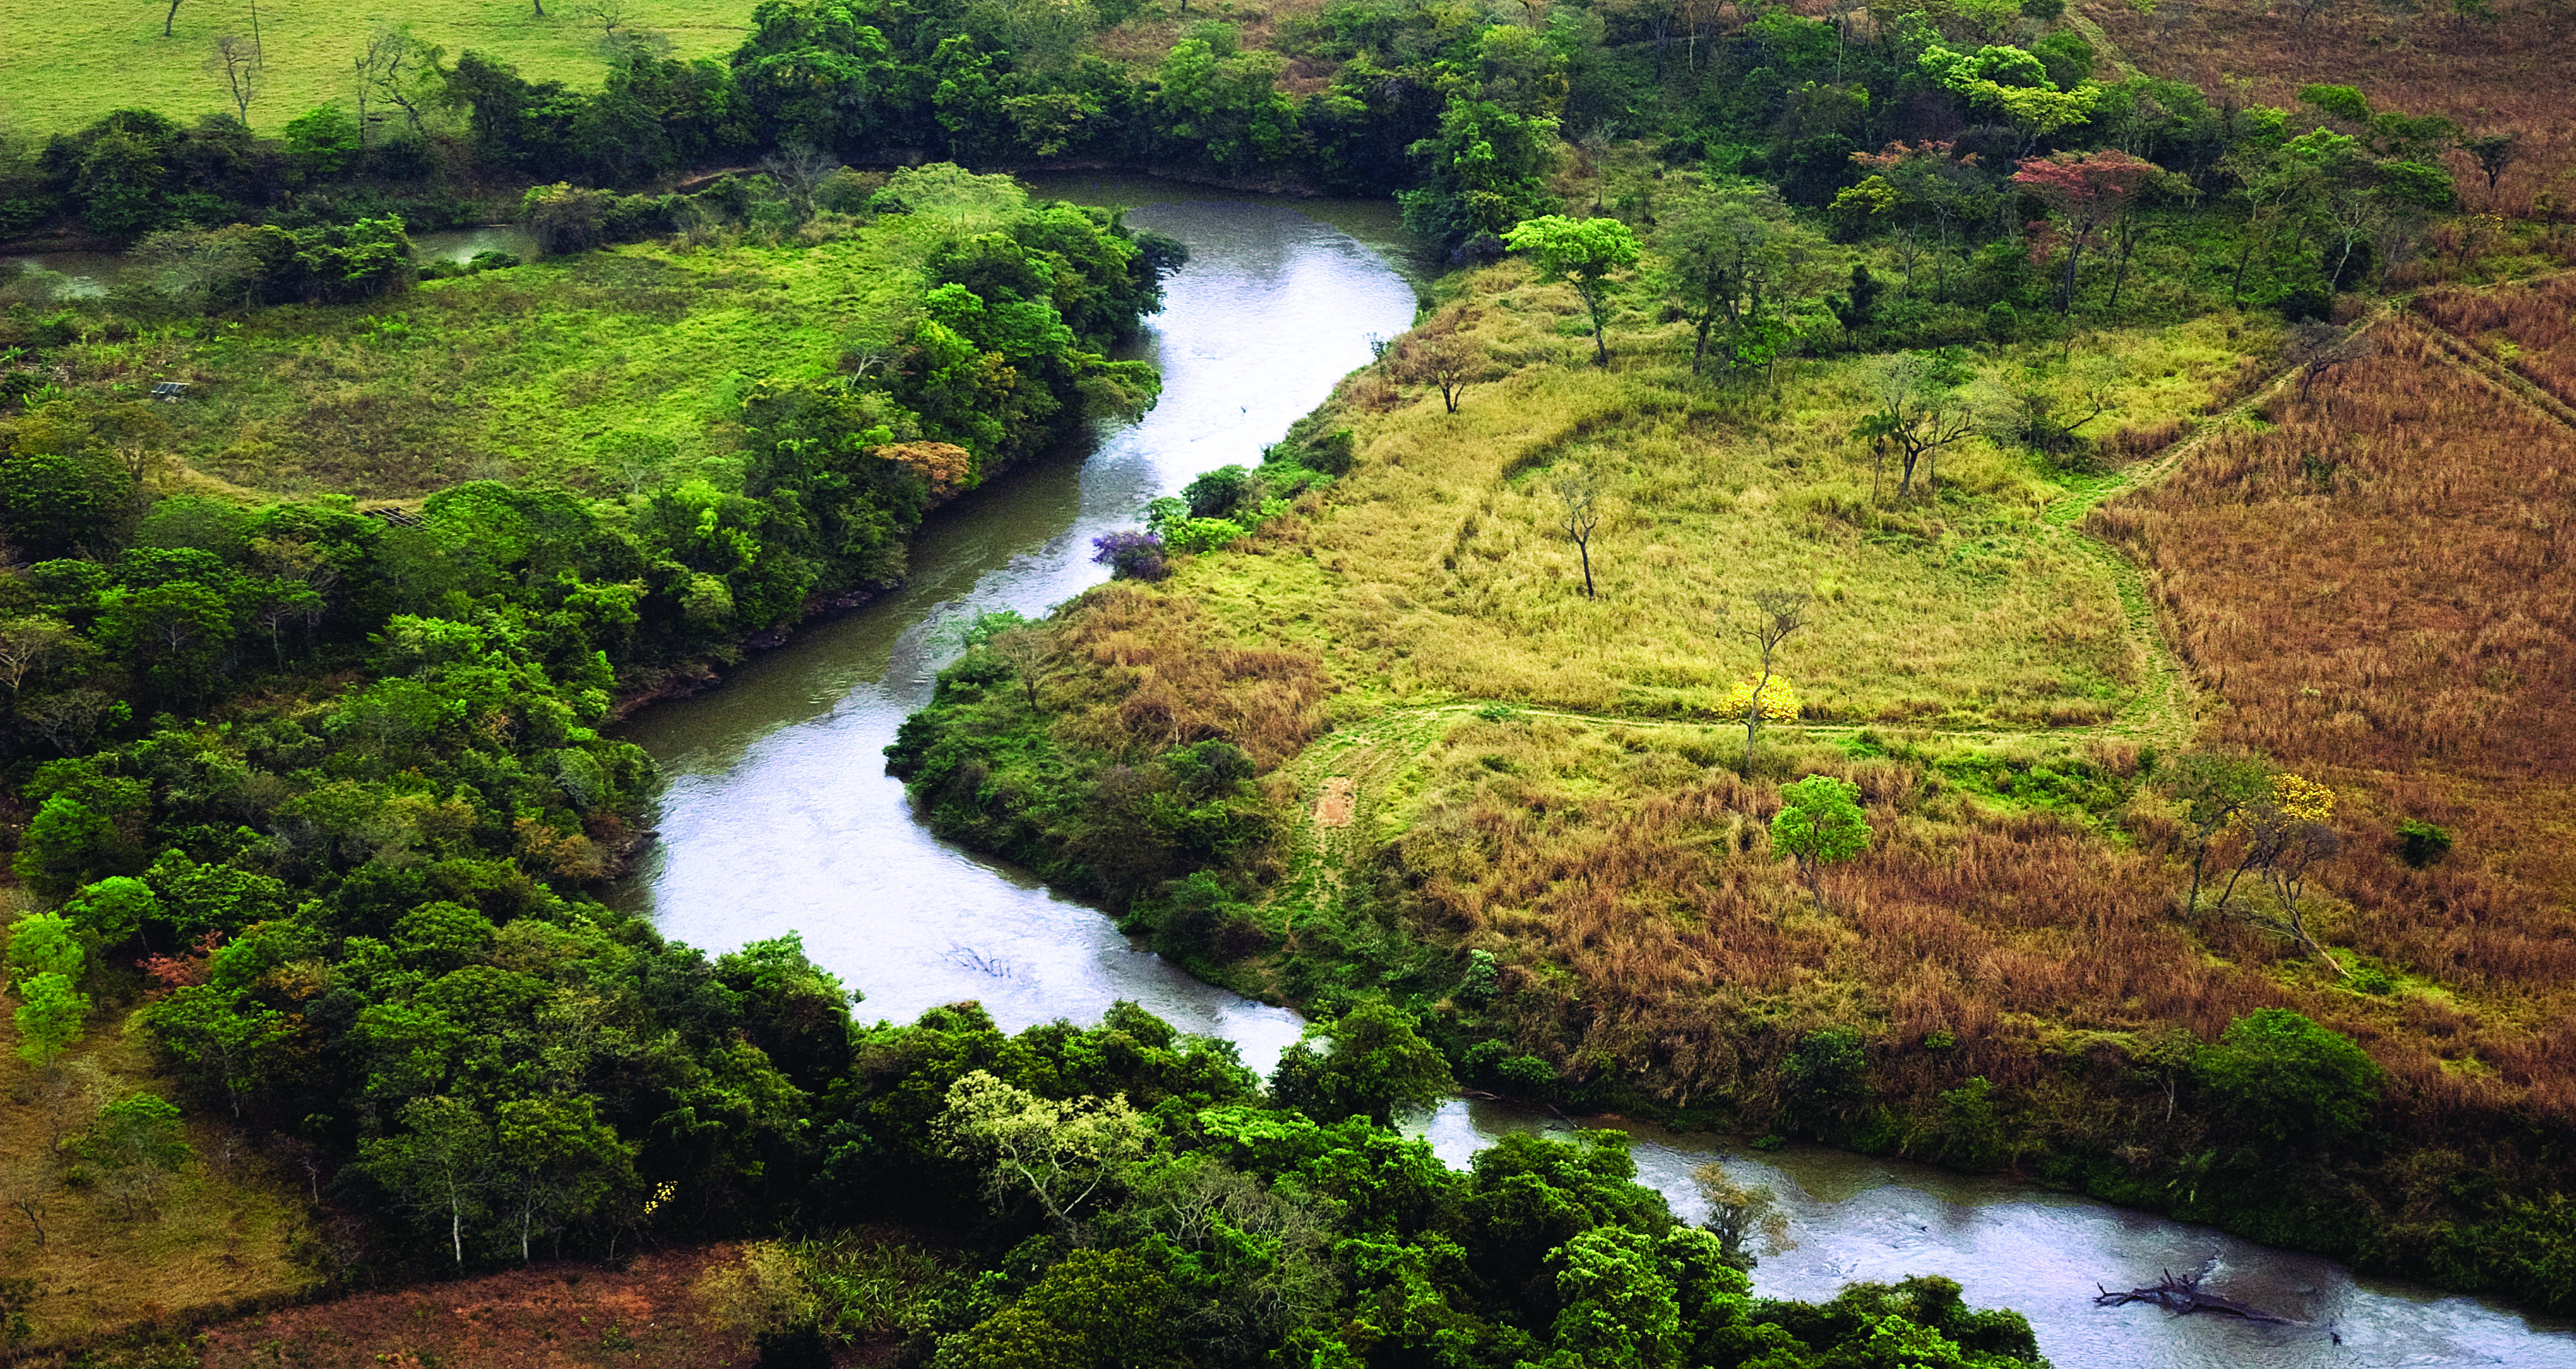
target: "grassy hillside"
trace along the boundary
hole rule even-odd
[[[1226,552],[1190,558],[1162,585],[1115,584],[1076,604],[1054,628],[1034,710],[1006,666],[969,657],[898,754],[935,824],[1104,890],[1204,972],[1323,1011],[1384,992],[1425,1012],[1481,1084],[1608,1106],[1661,1108],[1748,1133],[1796,1129],[1973,1167],[2032,1168],[2103,1194],[2365,1262],[2526,1289],[2521,1236],[2469,1237],[2479,1189],[2552,1182],[2526,1138],[2565,1126],[2565,865],[2568,606],[2557,485],[2576,461],[2545,389],[2563,366],[2554,282],[2424,304],[2477,334],[2443,349],[2401,317],[2370,325],[2339,365],[2275,371],[2272,329],[2227,313],[2050,348],[1979,352],[1979,384],[2075,385],[2087,352],[2116,360],[2103,429],[2183,438],[2108,443],[2090,474],[1987,441],[1952,449],[1934,499],[1872,499],[1867,448],[1851,439],[1877,358],[1792,364],[1774,389],[1693,385],[1675,363],[1688,341],[1631,315],[1611,371],[1582,365],[1578,302],[1509,264],[1477,274],[1423,328],[1466,337],[1497,374],[1454,414],[1391,366],[1356,375],[1309,427],[1352,426],[1354,471]],[[2304,908],[2332,963],[2241,915],[2180,914],[2195,844],[2170,776],[2180,753],[2249,747],[2336,790],[2339,847],[2319,857]],[[2229,1150],[2244,1125],[2187,1064],[2234,1021],[2284,1007],[2357,1041],[2390,1077],[2376,1159]],[[1812,894],[1766,836],[1784,781],[1813,772],[1853,782],[1876,839]],[[1765,585],[1815,594],[1779,659],[1811,710],[1749,760],[1721,696],[1757,668],[1743,600]],[[1241,745],[1278,817],[1273,838],[1225,845],[1154,816],[1204,790],[1205,739]],[[1601,597],[1588,600],[1551,478],[1580,464],[1610,491],[1592,552]],[[1850,1092],[1819,1098],[1809,1051],[1853,1030]],[[2397,839],[2402,820],[2443,826],[2454,847],[2427,860]],[[1207,871],[1159,886],[1144,855],[1165,831],[1167,869]],[[2510,460],[2476,458],[2501,431]]]
[[[57,1117],[70,1144],[102,1104],[141,1091],[173,1097],[176,1082],[157,1076],[147,1046],[121,1032],[124,1011],[107,1007],[93,1021],[87,1042],[62,1059],[55,1075],[43,1075],[18,1058],[18,1031],[0,1014],[0,1185],[8,1202],[31,1201],[45,1228],[41,1242],[23,1207],[8,1209],[0,1240],[0,1286],[38,1344],[73,1339],[159,1317],[295,1296],[318,1280],[298,1257],[313,1254],[302,1176],[261,1150],[255,1138],[213,1116],[199,1116],[187,1131],[195,1155],[155,1190],[131,1205],[95,1166],[70,1165],[69,1178],[40,1159],[53,1150]],[[11,1290],[8,1282],[32,1280],[31,1288]]]
[[[222,75],[208,66],[214,39],[221,34],[251,35],[251,10],[246,4],[181,0],[168,38],[162,35],[167,5],[67,6],[40,0],[0,0],[0,127],[38,136],[77,127],[116,108],[147,108],[190,122],[202,114],[234,112]],[[560,79],[581,88],[595,87],[607,65],[601,53],[602,30],[570,0],[552,6],[543,19],[523,0],[441,0],[425,5],[328,6],[288,2],[258,8],[258,33],[265,60],[248,121],[255,130],[272,134],[294,116],[325,102],[355,109],[354,61],[379,24],[407,24],[422,42],[443,46],[451,58],[469,47],[509,60],[529,79]],[[728,53],[747,32],[751,5],[740,0],[648,0],[627,8],[629,27],[667,34],[675,57],[698,57]]]

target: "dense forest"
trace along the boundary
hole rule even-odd
[[[2564,404],[2549,303],[2467,289],[2576,261],[2557,127],[2329,70],[2283,91],[2157,76],[2056,0],[1838,10],[1603,3],[1496,9],[1355,0],[1238,21],[1126,4],[764,4],[730,57],[678,60],[617,37],[595,91],[382,29],[337,101],[253,132],[250,102],[191,124],[143,109],[0,141],[0,237],[118,248],[133,267],[95,298],[38,269],[0,268],[0,816],[12,833],[8,967],[24,1154],[0,1174],[33,1251],[68,1211],[146,1213],[217,1129],[255,1142],[328,1215],[291,1259],[337,1289],[716,1237],[762,1239],[707,1294],[779,1365],[871,1351],[926,1364],[2037,1365],[2029,1328],[1931,1276],[1802,1305],[1750,1295],[1765,1202],[1707,1172],[1699,1227],[1639,1184],[1618,1132],[1507,1140],[1455,1173],[1395,1124],[1458,1086],[2029,1176],[2455,1287],[2573,1306],[2550,874],[2470,809],[2479,784],[2553,784],[2554,751],[2506,741],[2560,718],[2562,605],[2517,599],[2437,673],[2481,682],[2440,737],[2336,720],[2394,714],[2399,667],[2263,677],[2217,549],[2329,545],[2304,510],[2417,478],[2353,432],[2452,431],[2491,402],[2402,390],[2403,357],[2448,354]],[[889,758],[933,826],[1095,900],[1196,972],[1302,1008],[1317,1023],[1270,1081],[1138,1010],[1006,1036],[970,1005],[874,1027],[792,937],[708,956],[599,901],[641,840],[657,777],[614,718],[903,578],[907,542],[940,503],[1156,401],[1153,367],[1120,358],[1187,252],[1109,212],[1035,200],[1001,172],[1050,166],[1137,167],[1228,186],[1388,198],[1447,262],[1416,327],[1260,459],[1208,473],[1097,549],[1118,579],[1047,623],[987,618]],[[654,381],[699,406],[476,477],[413,456],[468,420],[389,417],[399,388],[501,393],[475,348],[586,308],[615,328],[682,321],[716,292],[823,281],[732,374]],[[1315,847],[1311,748],[1341,725],[1446,706],[1423,793],[1353,849]],[[1617,552],[1658,506],[1741,549],[1718,592],[1764,645],[1754,673],[1650,626],[1583,627],[1574,604],[1656,603],[1658,624],[1706,617],[1711,586]],[[2069,958],[1980,942],[1916,904],[2038,924],[2088,900],[2088,953],[2174,967],[2166,980],[1928,979],[1920,966]],[[2144,675],[2068,605],[2088,593],[2153,632],[2169,616],[2231,721],[2117,733]],[[1997,600],[1986,658],[1918,668],[1829,622],[1874,595]],[[2518,532],[2479,564],[2497,584],[2556,573],[2557,419],[2534,420]],[[2420,45],[2568,42],[2554,11],[2420,15]],[[503,213],[544,253],[422,266],[408,236]],[[1260,580],[1344,616],[1313,652],[1211,591]],[[1797,503],[1770,508],[1709,453],[1755,436]],[[2136,604],[2036,510],[2156,569]],[[2237,465],[2116,503],[2130,472],[2216,447]],[[1702,728],[1596,747],[1536,710]],[[93,1064],[124,1021],[164,1079],[118,1089]],[[1524,659],[1607,634],[1629,655],[1574,678]],[[0,1335],[35,1335],[42,1290],[0,1287]],[[2263,642],[2342,661],[2283,606]],[[168,377],[270,406],[153,403]],[[1509,393],[1548,430],[1480,429]],[[2337,796],[2391,840],[2338,836]],[[1473,601],[1435,629],[1405,604]],[[1858,989],[1796,988],[1812,965]]]

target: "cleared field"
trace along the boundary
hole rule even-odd
[[[419,286],[368,306],[275,308],[238,323],[161,330],[85,348],[84,373],[109,380],[188,379],[201,399],[170,409],[172,449],[196,474],[274,495],[329,491],[376,499],[416,497],[463,479],[528,475],[603,493],[623,490],[607,453],[643,437],[669,443],[669,471],[684,474],[725,449],[743,386],[755,378],[825,375],[849,345],[872,341],[919,290],[920,267],[937,233],[897,216],[810,247],[625,247]],[[626,477],[659,478],[661,466]]]
[[[217,35],[252,36],[253,7],[238,0],[180,0],[168,37],[163,37],[165,3],[86,7],[56,0],[0,0],[0,129],[36,136],[72,129],[116,108],[149,108],[184,121],[234,109],[222,76],[208,64]],[[257,34],[264,56],[248,118],[255,131],[272,134],[305,110],[335,101],[354,109],[356,57],[379,24],[407,24],[421,41],[444,47],[450,58],[471,47],[515,63],[524,76],[594,87],[605,70],[599,25],[583,15],[574,0],[560,0],[542,17],[524,0],[432,0],[424,4],[373,3],[345,8],[306,0],[279,0],[256,8]],[[628,28],[666,34],[674,56],[693,57],[728,53],[747,31],[751,4],[744,0],[643,0],[626,8]]]

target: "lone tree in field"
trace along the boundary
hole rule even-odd
[[[2303,901],[2305,885],[2316,864],[2340,850],[2339,836],[2330,825],[2336,797],[2332,788],[2284,771],[2270,776],[2267,792],[2240,808],[2231,824],[2242,832],[2246,847],[2214,907],[2293,942],[2329,967],[2341,979],[2350,975],[2338,958],[2329,953],[2305,924]],[[2249,872],[2255,873],[2273,897],[2271,909],[2231,905],[2239,880]]]
[[[1576,467],[1554,474],[1550,483],[1562,506],[1562,523],[1570,539],[1577,545],[1584,573],[1584,592],[1587,598],[1597,597],[1588,551],[1589,540],[1599,523],[1597,481],[1588,469]]]
[[[1760,665],[1758,676],[1737,688],[1742,698],[1729,700],[1730,711],[1740,702],[1747,726],[1745,762],[1748,773],[1760,725],[1776,716],[1795,718],[1797,710],[1794,700],[1773,697],[1788,693],[1788,681],[1776,675],[1775,654],[1787,637],[1804,626],[1811,596],[1805,592],[1783,587],[1755,590],[1751,596],[1756,618],[1750,630],[1759,651]]]
[[[1511,229],[1505,240],[1509,249],[1534,256],[1546,276],[1571,283],[1588,310],[1596,351],[1596,365],[1606,367],[1609,361],[1604,334],[1607,303],[1614,288],[1613,275],[1636,265],[1641,253],[1640,244],[1626,224],[1611,218],[1575,219],[1553,215],[1528,220]]]
[[[1783,806],[1770,823],[1773,846],[1791,855],[1814,898],[1819,915],[1824,911],[1819,877],[1822,865],[1848,860],[1867,848],[1874,834],[1857,802],[1859,788],[1849,781],[1818,773],[1782,787]]]
[[[1440,391],[1447,414],[1456,414],[1466,386],[1483,377],[1484,361],[1480,348],[1450,332],[1414,336],[1402,347],[1397,364],[1397,379],[1405,383],[1432,385]]]
[[[255,97],[259,63],[257,44],[227,32],[214,38],[209,64],[224,81],[229,96],[235,104],[240,121],[248,127],[247,110]]]
[[[2272,773],[2270,766],[2256,757],[2197,752],[2178,759],[2164,775],[2164,786],[2184,807],[2184,818],[2192,833],[2194,860],[2191,885],[2186,900],[2186,916],[2197,912],[2197,899],[2205,878],[2208,857],[2214,837],[2235,822],[2248,806],[2269,797]]]
[[[1976,412],[1960,393],[1973,374],[1961,349],[1945,348],[1938,351],[1913,351],[1889,359],[1878,367],[1872,382],[1877,408],[1855,428],[1856,437],[1871,442],[1876,461],[1891,449],[1901,458],[1900,500],[1909,495],[1918,463],[1928,456],[1934,463],[1927,472],[1927,491],[1936,487],[1938,451],[1971,436],[1977,428]]]

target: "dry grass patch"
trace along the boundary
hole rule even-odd
[[[34,1280],[38,1296],[29,1312],[39,1344],[172,1317],[298,1294],[316,1281],[291,1255],[306,1228],[301,1176],[291,1182],[253,1151],[243,1135],[209,1117],[192,1118],[188,1134],[197,1158],[173,1177],[156,1199],[131,1218],[98,1184],[83,1182],[73,1157],[47,1162],[52,1140],[44,1082],[16,1055],[17,1033],[0,1012],[0,1164],[28,1167],[44,1175],[44,1243],[19,1211],[0,1208],[0,1272]],[[94,1021],[88,1039],[61,1064],[76,1087],[64,1113],[77,1128],[96,1104],[140,1090],[170,1094],[170,1082],[156,1077],[146,1051],[108,1016]]]

